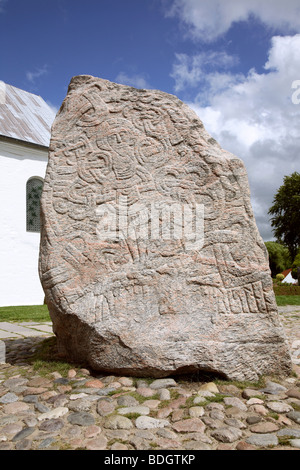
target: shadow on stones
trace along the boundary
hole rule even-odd
[[[43,361],[51,363],[68,363],[70,367],[84,368],[89,370],[91,376],[96,377],[103,377],[112,375],[109,371],[92,370],[86,363],[76,363],[72,361],[58,351],[56,336],[47,338],[40,342],[35,353],[34,353],[30,359],[31,364],[37,361]],[[210,370],[197,370],[194,365],[189,367],[185,367],[178,369],[175,373],[165,376],[166,377],[172,378],[176,381],[191,383],[199,382],[203,383],[210,382],[217,380],[227,381],[228,379],[225,374]],[[140,377],[142,376],[136,377],[129,375],[133,378],[142,379],[144,378],[150,380],[150,376]],[[153,380],[158,377],[152,376]],[[113,375],[118,376],[115,372]],[[127,375],[126,373],[121,375]]]
[[[17,365],[22,362],[31,365],[38,363],[48,363],[50,367],[59,363],[69,365],[69,367],[82,368],[89,370],[91,376],[96,377],[103,377],[112,375],[110,372],[91,369],[86,363],[77,363],[73,362],[58,350],[56,336],[46,338],[40,337],[18,339],[16,340],[8,340],[4,341],[6,346],[7,356],[7,362],[13,365]],[[209,370],[198,370],[193,366],[187,366],[177,370],[175,373],[166,376],[163,378],[173,378],[176,382],[195,383],[205,383],[217,380],[228,381],[227,377],[223,374]],[[144,379],[148,380],[152,378],[148,376],[142,377],[138,377],[130,376],[134,379]],[[153,381],[157,378],[153,376]],[[113,375],[118,376],[114,373]]]
[[[45,337],[41,337],[10,339],[6,339],[2,340],[5,344],[5,362],[13,365],[23,363],[29,364],[35,352],[43,341]]]
[[[189,368],[191,369],[187,368],[179,369],[176,373],[169,376],[176,381],[185,382],[191,382],[195,383],[196,382],[205,383],[212,382],[217,380],[222,381],[227,381],[228,379],[226,375],[216,371],[206,370],[197,370],[193,367]]]

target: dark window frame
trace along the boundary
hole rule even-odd
[[[40,233],[41,228],[40,213],[40,202],[44,181],[42,177],[35,176],[28,179],[26,185],[26,232]]]

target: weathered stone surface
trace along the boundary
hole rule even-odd
[[[107,439],[104,437],[106,436],[101,436],[87,442],[86,446],[87,450],[105,450],[107,445]]]
[[[222,149],[205,130],[202,123],[193,111],[174,96],[159,91],[135,89],[89,76],[79,76],[72,79],[67,96],[53,124],[48,164],[42,199],[42,226],[40,257],[40,276],[61,352],[78,362],[85,362],[95,369],[126,375],[164,377],[174,373],[193,372],[197,370],[214,371],[236,380],[255,380],[262,374],[288,373],[292,369],[288,348],[278,315],[265,247],[257,229],[250,202],[248,179],[244,165],[240,159]]]
[[[69,410],[81,412],[89,411],[92,405],[92,401],[88,400],[83,398],[84,399],[80,399],[72,401],[68,406]]]
[[[147,416],[139,416],[136,420],[135,424],[138,429],[150,429],[161,428],[167,426],[169,426],[169,422],[165,419],[158,419]]]
[[[292,428],[286,427],[288,428],[282,429],[277,433],[277,436],[282,437],[289,437],[300,438],[300,429],[296,428]]]
[[[186,432],[196,432],[203,433],[205,429],[205,425],[201,419],[197,418],[189,418],[191,419],[187,419],[176,422],[173,426],[173,427],[176,431],[177,432],[181,433]]]
[[[279,428],[275,423],[269,422],[261,422],[255,425],[250,428],[251,432],[256,433],[262,434],[271,433],[279,430]]]
[[[233,397],[225,397],[224,400],[225,405],[234,407],[238,408],[243,411],[247,411],[247,407],[239,398]]]
[[[300,411],[292,411],[288,413],[287,416],[289,418],[298,424],[300,424]]]
[[[95,420],[92,414],[84,412],[74,412],[68,416],[68,420],[71,424],[76,425],[83,426],[87,426],[94,425],[95,421]]]
[[[38,420],[41,421],[48,419],[57,419],[63,416],[68,413],[69,409],[65,407],[58,407],[56,408],[55,408],[46,413],[44,413],[38,416]]]
[[[246,443],[261,447],[275,446],[278,445],[278,439],[276,435],[268,433],[264,434],[253,434],[249,436],[246,440]]]
[[[300,400],[300,390],[298,388],[295,388],[288,390],[286,393],[287,396],[290,397],[295,398]]]
[[[20,413],[25,412],[29,409],[29,407],[26,403],[18,402],[14,402],[12,403],[8,403],[8,404],[4,406],[4,412],[8,414],[16,414]]]
[[[270,402],[266,404],[267,408],[268,408],[274,412],[279,413],[287,413],[292,411],[293,410],[292,406],[286,403],[274,401],[275,402]]]
[[[43,431],[51,432],[55,432],[61,430],[59,429],[63,428],[64,424],[63,420],[59,419],[51,419],[43,421],[41,425],[39,425],[39,429]]]
[[[290,441],[290,445],[293,447],[295,447],[299,449],[300,449],[300,439],[291,439]]]
[[[219,441],[226,443],[231,443],[241,438],[242,436],[242,432],[237,428],[229,426],[222,428],[216,430],[211,433],[212,436]]]
[[[196,406],[194,407],[190,407],[189,409],[189,413],[190,417],[195,418],[196,418],[200,417],[204,415],[204,408],[200,406]]]
[[[9,392],[8,392],[0,398],[0,403],[3,404],[13,403],[19,400],[18,396],[16,394]]]
[[[25,428],[15,435],[12,441],[17,441],[21,440],[30,435],[35,431],[35,428],[33,427],[27,427],[29,428]]]
[[[275,382],[269,381],[268,381],[265,388],[261,389],[260,391],[268,394],[275,395],[283,393],[287,391],[287,389],[283,386]]]
[[[169,379],[158,379],[154,381],[150,384],[150,388],[155,390],[168,387],[172,387],[177,385],[174,379],[167,378]]]
[[[109,417],[106,421],[104,425],[105,428],[110,429],[125,429],[127,430],[133,428],[133,425],[130,419],[126,417],[118,415],[114,415]]]
[[[115,411],[115,404],[110,402],[106,400],[102,400],[102,399],[98,401],[97,406],[97,411],[100,416],[107,416]]]

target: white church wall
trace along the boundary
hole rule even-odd
[[[38,177],[44,179],[46,170],[48,153],[46,149],[37,149],[1,140],[0,145],[0,237],[0,306],[25,305],[43,305],[44,297],[38,274],[38,262],[40,234],[26,231],[26,184],[29,178]]]

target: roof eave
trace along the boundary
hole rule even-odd
[[[3,135],[0,134],[0,141],[8,142],[9,143],[13,143],[36,149],[44,150],[48,150],[49,148],[49,146],[41,145],[43,144],[38,144],[36,143],[10,137]]]

